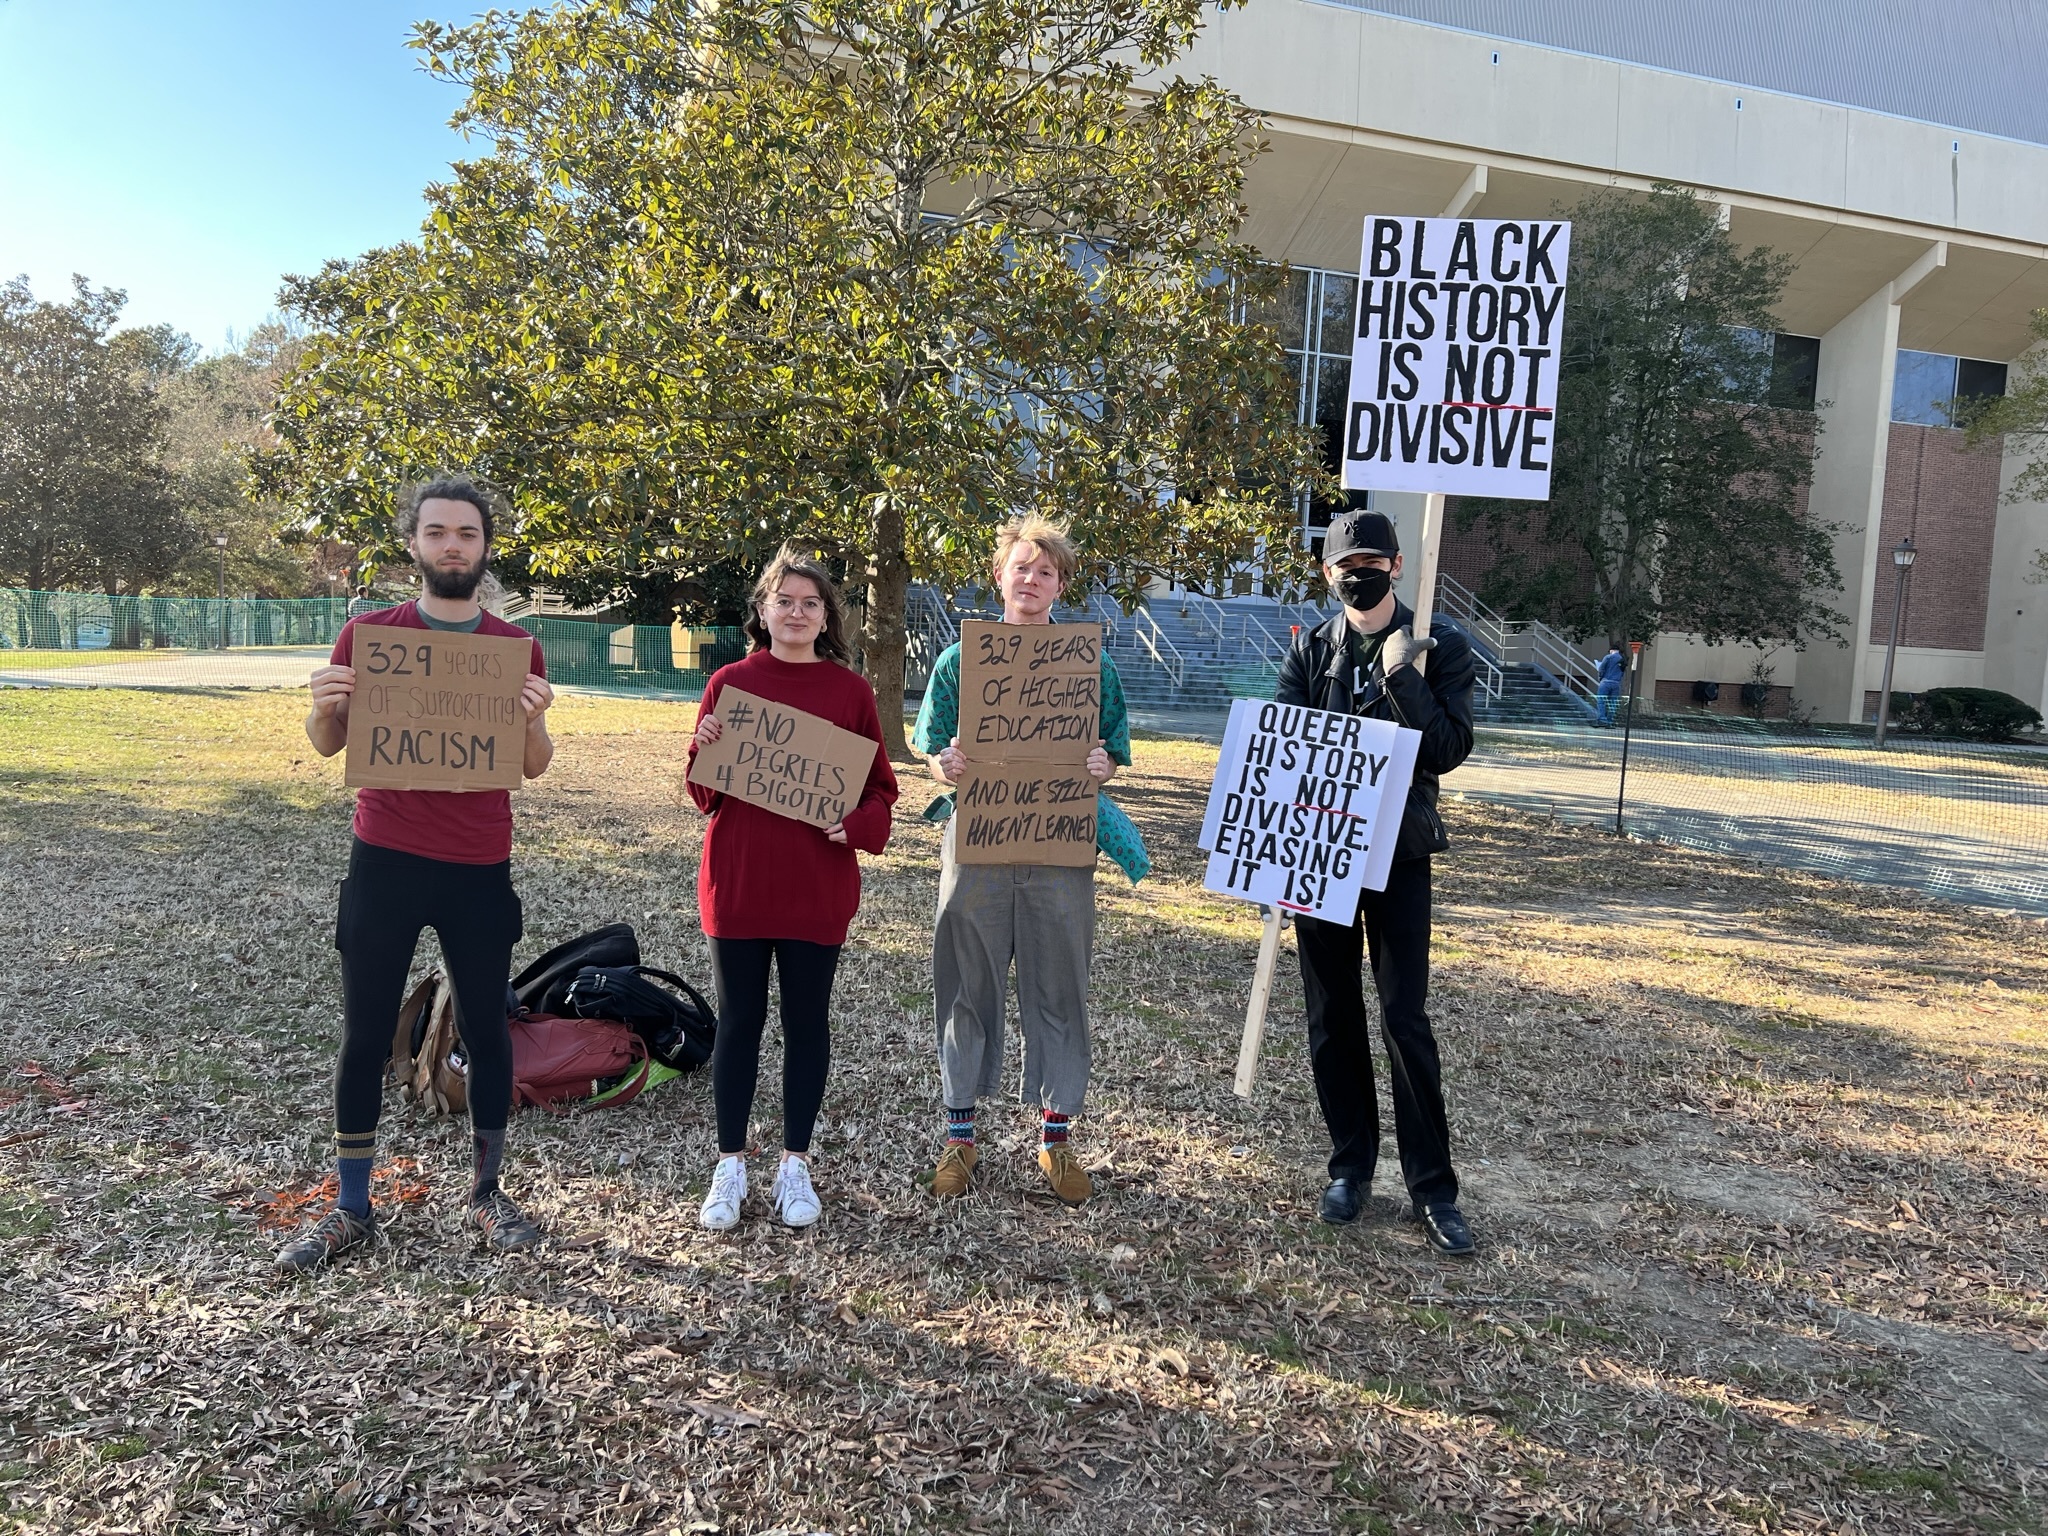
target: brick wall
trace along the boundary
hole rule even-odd
[[[1901,645],[1975,652],[1984,648],[1992,544],[1998,506],[2002,442],[1996,438],[1974,449],[1965,447],[1961,431],[1894,422],[1891,426],[1869,642],[1881,645],[1889,640],[1897,575],[1890,551],[1903,537],[1913,537],[1917,553],[1906,592]]]

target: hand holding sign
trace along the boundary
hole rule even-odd
[[[857,804],[878,749],[877,742],[816,716],[734,688],[726,688],[719,695],[714,713],[700,721],[697,734],[699,746],[688,773],[688,780],[783,816],[821,828],[833,842],[845,842],[843,819]]]

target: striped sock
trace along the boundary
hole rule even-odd
[[[963,1109],[947,1108],[946,1112],[948,1123],[948,1142],[972,1145],[975,1141],[975,1107],[971,1105]]]
[[[472,1205],[476,1205],[498,1188],[498,1182],[505,1147],[506,1131],[503,1126],[490,1131],[473,1127],[474,1175],[470,1199]]]
[[[1042,1119],[1042,1144],[1048,1147],[1065,1143],[1068,1139],[1071,1116],[1045,1109]]]
[[[370,1209],[370,1189],[375,1157],[375,1131],[361,1133],[336,1133],[338,1193],[336,1204],[358,1216],[367,1216]]]

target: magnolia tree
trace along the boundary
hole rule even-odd
[[[1813,410],[1785,399],[1773,377],[1774,311],[1791,270],[1790,259],[1766,249],[1743,250],[1733,242],[1713,207],[1684,189],[1662,185],[1646,196],[1600,190],[1567,211],[1573,225],[1551,495],[1547,502],[1467,501],[1459,517],[1492,530],[1498,558],[1481,585],[1486,601],[1515,617],[1544,619],[1580,637],[1598,634],[1617,644],[1671,630],[1708,639],[1802,643],[1811,635],[1838,635],[1847,621],[1827,603],[1840,587],[1828,525],[1807,517],[1802,492],[1811,478],[1818,426]]]
[[[474,468],[512,491],[520,514],[511,557],[540,580],[667,580],[797,539],[844,563],[863,606],[862,657],[898,746],[909,583],[974,581],[997,522],[1026,508],[1071,519],[1093,582],[1132,603],[1154,575],[1218,572],[1257,553],[1282,576],[1298,575],[1297,498],[1330,492],[1312,431],[1299,427],[1277,337],[1245,317],[1273,276],[1235,236],[1258,123],[1228,91],[1171,73],[1200,24],[1200,0],[787,0],[606,0],[417,32],[429,69],[468,91],[456,122],[495,147],[434,189],[421,238],[291,282],[288,304],[314,328],[275,417],[279,446],[257,464],[260,479],[333,535],[384,541],[393,485],[435,467]]]

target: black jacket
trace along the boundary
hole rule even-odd
[[[1443,850],[1448,844],[1437,808],[1439,776],[1458,767],[1470,753],[1474,740],[1472,701],[1475,671],[1469,640],[1443,619],[1433,618],[1431,633],[1437,642],[1420,672],[1408,665],[1388,675],[1376,659],[1361,703],[1353,696],[1346,616],[1341,612],[1326,625],[1298,633],[1279,674],[1275,695],[1277,702],[1389,720],[1422,733],[1395,857],[1407,860]],[[1397,600],[1392,628],[1411,626],[1414,611]]]

